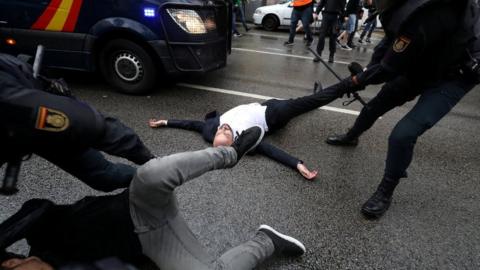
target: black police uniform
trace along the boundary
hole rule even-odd
[[[115,118],[104,116],[88,104],[71,97],[56,95],[41,90],[49,88],[49,81],[33,79],[31,67],[12,56],[0,53],[0,142],[2,151],[0,161],[8,161],[14,157],[34,153],[48,160],[95,189],[105,191],[111,191],[118,188],[127,187],[135,172],[134,168],[128,165],[112,163],[106,160],[98,150],[127,159],[137,164],[142,164],[154,157],[133,130],[127,127]]]
[[[346,0],[320,0],[315,11],[317,15],[322,11],[322,22],[319,31],[319,38],[316,50],[319,55],[321,55],[325,45],[325,38],[328,34],[329,40],[329,47],[330,55],[332,58],[336,51],[336,42],[338,22],[338,18],[343,14],[346,2]]]
[[[419,102],[397,123],[390,136],[384,177],[376,192],[362,207],[362,212],[370,217],[379,217],[388,209],[394,189],[399,179],[407,176],[406,171],[412,160],[414,146],[418,137],[433,126],[455,106],[467,92],[475,86],[475,82],[459,71],[460,63],[465,60],[466,44],[459,44],[454,37],[461,24],[466,1],[449,1],[423,0],[421,1],[408,1],[381,15],[382,23],[385,29],[386,36],[375,49],[371,62],[366,70],[356,76],[353,84],[358,88],[368,85],[386,82],[377,96],[364,107],[354,125],[347,134],[330,137],[326,142],[338,145],[355,145],[359,136],[374,124],[376,119],[393,108],[413,99],[420,94]],[[423,6],[411,7],[412,3],[423,4]]]

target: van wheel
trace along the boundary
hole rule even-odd
[[[271,15],[267,15],[262,21],[262,25],[265,30],[269,31],[273,31],[277,29],[279,25],[279,20],[275,17],[277,16]]]
[[[146,92],[154,86],[156,79],[157,69],[151,57],[146,50],[137,44],[128,40],[122,39],[117,39],[108,42],[103,48],[99,55],[99,65],[102,75],[108,83],[116,88],[121,92],[128,94],[141,94]]]

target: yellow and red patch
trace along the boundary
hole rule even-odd
[[[41,30],[57,31],[68,32],[73,32],[75,28],[78,18],[82,4],[83,0],[51,0],[48,6],[34,24],[33,23],[32,29]]]
[[[70,123],[69,119],[63,112],[45,107],[40,106],[38,110],[37,117],[36,126],[35,124],[36,129],[47,131],[56,132],[60,132],[65,130],[69,127]]]
[[[398,53],[404,52],[406,48],[407,48],[411,41],[411,39],[405,36],[400,36],[400,37],[396,39],[393,45],[393,50]]]

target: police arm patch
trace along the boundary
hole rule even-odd
[[[411,39],[405,36],[400,36],[400,37],[396,39],[393,45],[393,50],[398,53],[404,52],[406,48],[407,48],[411,41]]]
[[[68,128],[69,124],[69,119],[63,112],[45,107],[40,106],[37,113],[36,129],[53,132],[59,132],[63,131]]]

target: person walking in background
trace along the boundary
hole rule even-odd
[[[284,42],[284,46],[293,46],[296,33],[296,28],[299,20],[301,20],[303,25],[306,36],[307,37],[306,46],[310,46],[313,41],[313,38],[311,33],[310,26],[313,10],[313,0],[293,0],[291,5],[293,6],[293,11],[292,9],[291,17],[290,32],[288,41]]]
[[[244,10],[244,1],[242,0],[235,0],[234,3],[234,13],[238,13],[240,15],[240,19],[244,28],[247,33],[250,29],[246,23],[245,15]]]
[[[234,7],[232,14],[232,31],[233,37],[241,37],[242,35],[238,30],[236,27],[236,10]]]
[[[336,51],[336,46],[335,42],[337,35],[337,29],[339,16],[342,14],[345,6],[346,0],[320,0],[317,6],[316,11],[317,17],[321,10],[322,12],[322,21],[319,32],[319,40],[317,46],[317,52],[321,57],[325,44],[325,38],[328,34],[329,38],[329,48],[330,52],[328,61],[333,64],[334,60],[334,55]],[[318,62],[321,60],[315,57],[313,61]]]
[[[353,43],[353,39],[355,34],[357,21],[357,15],[362,8],[361,3],[360,5],[360,0],[349,0],[346,6],[345,15],[346,20],[347,18],[346,30],[339,36],[341,37],[345,35],[347,35],[347,43],[342,45],[341,43],[341,49],[350,50],[356,47]]]
[[[365,41],[368,43],[371,43],[371,36],[377,24],[377,16],[376,9],[374,5],[372,0],[367,0],[364,7],[368,9],[368,16],[364,23],[364,28],[362,32],[358,41],[359,43],[363,43],[363,39],[365,36],[367,37]]]

